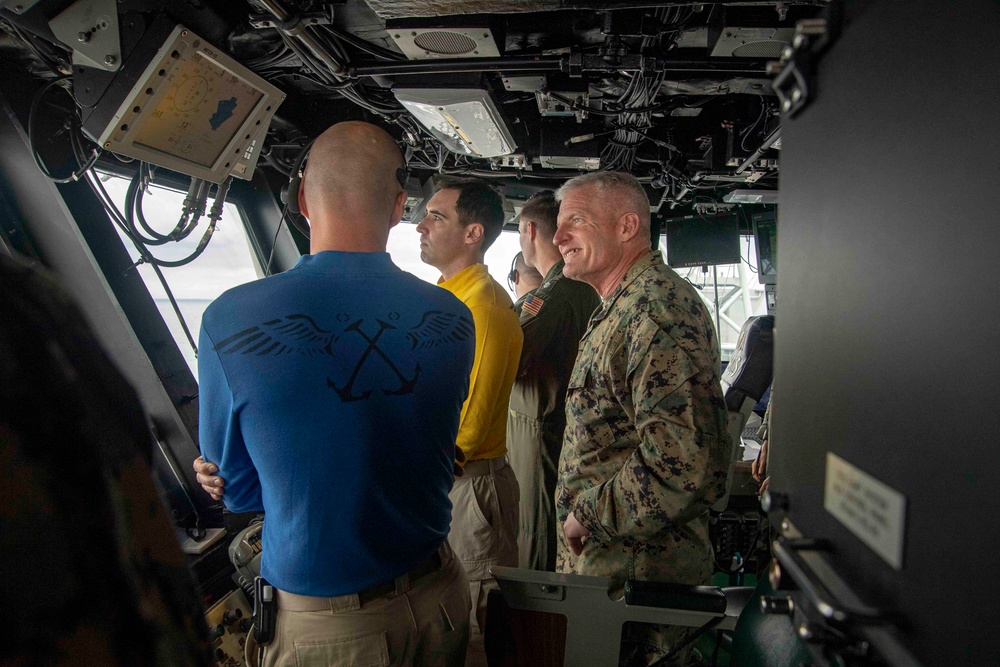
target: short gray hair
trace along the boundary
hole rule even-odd
[[[642,225],[648,230],[650,222],[650,204],[648,196],[639,181],[629,173],[614,171],[597,171],[574,177],[563,184],[555,193],[556,200],[561,202],[569,191],[588,186],[596,186],[599,192],[611,191],[620,198],[621,202],[626,208],[622,213],[633,212],[638,214]]]

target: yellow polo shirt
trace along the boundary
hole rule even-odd
[[[464,269],[447,280],[439,280],[438,284],[452,293],[472,311],[475,326],[476,346],[468,397],[462,409],[457,441],[469,461],[498,457],[506,453],[506,425],[509,400],[519,361],[523,340],[523,335],[509,295],[489,274],[485,265],[478,263]]]

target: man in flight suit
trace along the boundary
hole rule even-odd
[[[539,287],[519,300],[515,307],[524,336],[524,344],[511,396],[507,427],[507,445],[509,460],[520,485],[519,567],[554,571],[556,551],[556,522],[553,502],[558,472],[558,462],[566,423],[565,397],[580,338],[600,300],[593,287],[563,276],[563,261],[552,241],[556,228],[558,205],[552,192],[544,191],[528,200],[522,210],[519,223],[519,241],[524,259],[544,277]]]

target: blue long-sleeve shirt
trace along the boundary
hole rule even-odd
[[[279,589],[306,595],[329,596],[352,593],[402,574],[435,551],[447,537],[451,515],[450,492],[459,416],[467,391],[475,344],[472,313],[451,294],[398,269],[385,253],[327,252],[303,257],[292,270],[229,290],[209,306],[203,317],[199,350],[200,402],[200,446],[205,459],[217,464],[226,483],[224,501],[232,512],[265,511],[261,574]]]

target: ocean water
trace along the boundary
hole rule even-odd
[[[196,379],[198,378],[196,354],[186,336],[175,312],[168,299],[154,299],[154,300],[166,324]],[[203,313],[211,302],[211,299],[177,299],[178,307],[197,346],[199,333]]]

